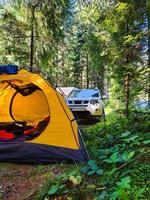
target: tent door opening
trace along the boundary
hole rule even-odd
[[[18,81],[14,80],[12,81],[7,81],[3,84],[6,85],[7,82],[7,89],[6,87],[4,94],[3,91],[0,95],[0,101],[3,105],[2,106],[0,102],[0,141],[6,141],[18,139],[21,140],[29,140],[34,138],[41,134],[44,130],[48,124],[50,120],[50,112],[46,97],[43,91],[39,88],[33,84],[27,83],[29,84],[19,83]]]

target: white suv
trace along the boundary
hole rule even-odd
[[[101,98],[100,92],[97,88],[95,89],[74,89],[69,95],[67,99],[67,102],[70,108],[74,114],[78,119],[93,119],[97,121],[98,120],[105,119],[105,117],[104,104]]]

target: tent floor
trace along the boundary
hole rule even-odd
[[[66,162],[68,161],[73,163],[76,162],[85,162],[88,160],[86,152],[84,148],[82,148],[78,150],[61,147],[52,146],[40,144],[30,143],[22,141],[12,141],[10,142],[0,142],[0,161],[4,162],[21,163],[31,163],[36,164],[57,163]]]

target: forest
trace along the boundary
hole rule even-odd
[[[81,130],[90,159],[86,164],[79,164],[71,165],[66,163],[50,165],[22,165],[6,163],[0,163],[0,199],[9,200],[39,200],[107,200],[150,200],[150,150],[149,146],[150,142],[150,0],[42,0],[0,0],[0,64],[15,64],[19,66],[26,66],[44,73],[49,76],[54,86],[85,88],[99,88],[105,104],[106,116],[106,121],[99,122],[93,125],[81,126]],[[140,103],[144,102],[144,106]]]

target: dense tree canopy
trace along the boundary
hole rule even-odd
[[[149,74],[148,70],[149,60],[149,19],[149,1],[136,0],[130,1],[124,0],[110,1],[106,0],[100,1],[69,0],[47,1],[49,0],[42,1],[36,0],[32,1],[26,0],[10,0],[1,2],[0,9],[0,63],[15,63],[21,65],[31,65],[43,68],[52,76],[58,84],[63,86],[90,87],[96,87],[100,88],[102,95],[107,95],[111,92],[113,99],[110,99],[112,105],[116,106],[116,99],[128,117],[128,111],[132,106],[133,100],[147,98],[149,91]]]

